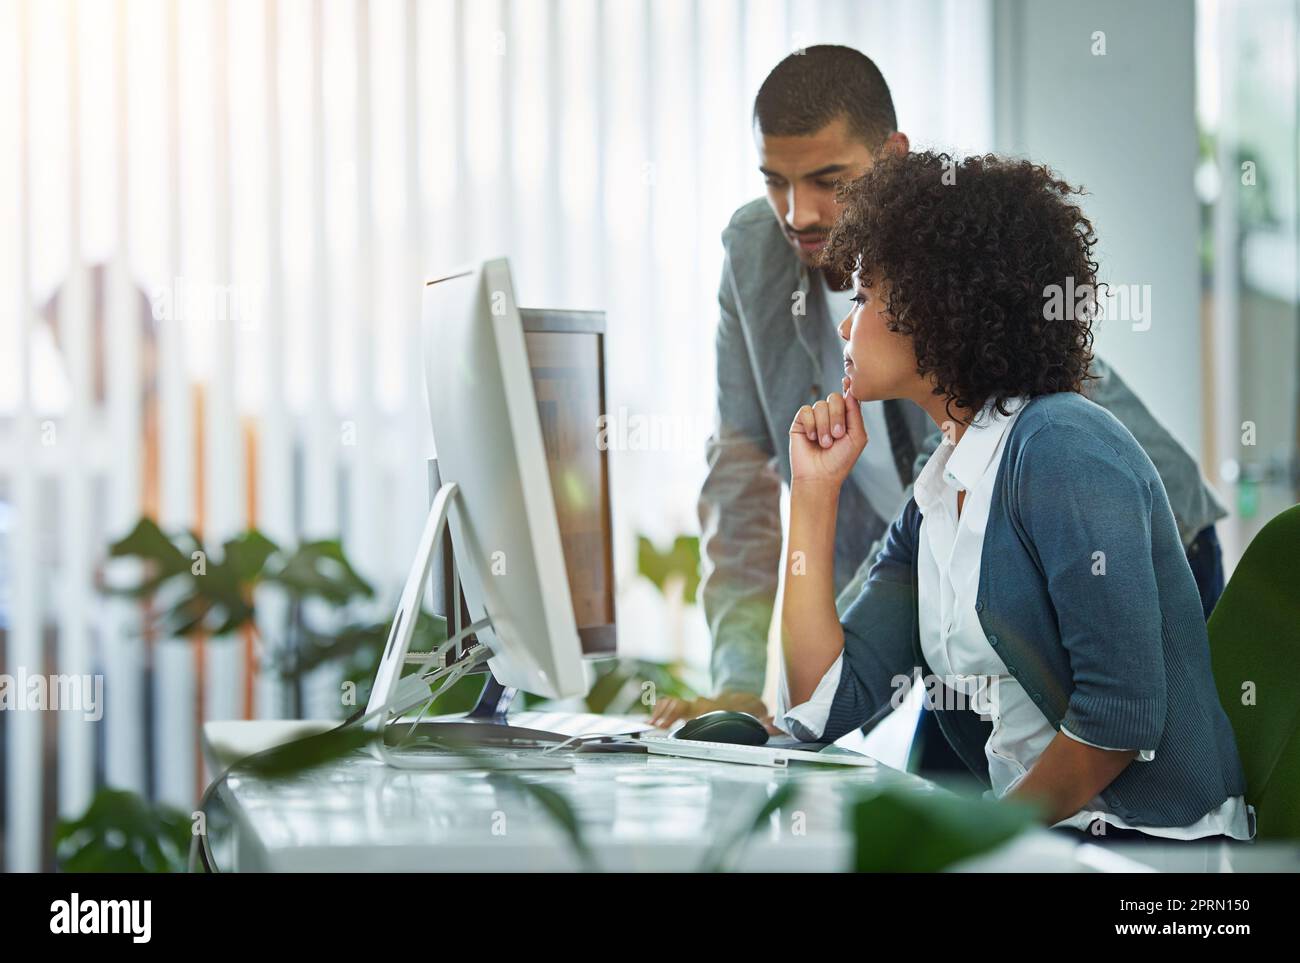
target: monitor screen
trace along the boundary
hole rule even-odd
[[[603,313],[520,309],[525,338],[576,621],[585,656],[612,654],[616,651],[611,519],[607,452],[598,442],[600,419],[604,412]]]

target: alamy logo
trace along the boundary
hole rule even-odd
[[[151,936],[151,900],[81,900],[78,893],[73,892],[68,900],[57,900],[51,904],[50,932],[56,934],[130,934],[134,943],[149,943]]]
[[[709,432],[713,425],[712,416],[703,416],[661,413],[632,413],[624,406],[620,406],[614,414],[601,414],[596,421],[598,450],[629,451],[658,451],[683,450],[699,443]]]
[[[222,284],[183,277],[174,277],[171,283],[155,287],[150,295],[152,315],[155,321],[180,322],[224,322],[239,323],[244,330],[250,330],[256,325],[258,293],[254,288],[241,284]]]
[[[1065,285],[1051,284],[1043,288],[1043,318],[1048,321],[1079,320],[1090,322],[1098,319],[1112,321],[1131,322],[1132,331],[1140,332],[1150,330],[1152,320],[1152,290],[1150,284],[1104,284],[1096,286],[1087,283],[1076,285],[1073,276],[1067,276]]]
[[[998,691],[999,677],[992,675],[918,675],[898,674],[891,679],[891,686],[894,690],[890,704],[895,708],[901,708],[914,686],[921,686],[925,705],[932,710],[971,710],[983,721],[991,721],[998,711]]]
[[[29,675],[24,667],[19,666],[17,675],[0,674],[0,710],[20,711],[24,710],[45,711],[80,711],[87,722],[97,722],[103,717],[103,675]]]

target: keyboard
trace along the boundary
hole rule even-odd
[[[636,737],[654,754],[780,768],[785,768],[793,762],[873,768],[878,764],[873,758],[833,747],[818,751],[766,746],[750,746],[681,739],[659,732],[642,732]]]
[[[472,753],[452,752],[435,747],[416,744],[409,746],[390,748],[383,752],[382,759],[390,767],[407,770],[440,771],[484,770],[538,770],[573,769],[571,756],[547,753],[540,750],[518,751],[508,750],[497,747],[477,747]]]

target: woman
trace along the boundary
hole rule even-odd
[[[1254,833],[1235,741],[1212,680],[1204,615],[1165,493],[1149,459],[1120,422],[1081,394],[1090,363],[1096,284],[1093,228],[1071,197],[1078,192],[1041,166],[987,156],[954,162],[944,154],[883,156],[865,176],[843,189],[844,209],[823,253],[824,265],[853,274],[855,308],[840,324],[845,360],[844,392],[800,409],[789,432],[792,473],[788,564],[782,615],[784,669],[777,723],[800,738],[833,740],[864,723],[920,671],[928,692],[972,700],[988,724],[969,712],[939,714],[946,738],[997,795],[1033,803],[1050,825],[1118,838],[1249,838]],[[911,398],[942,428],[945,440],[916,479],[914,495],[892,526],[861,596],[839,622],[834,603],[832,552],[839,490],[868,441],[858,401]]]

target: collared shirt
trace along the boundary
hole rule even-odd
[[[905,490],[894,459],[882,401],[869,401],[861,405],[865,430],[875,444],[869,444],[854,464],[851,477],[878,516],[887,522],[893,521],[905,502]],[[823,271],[816,271],[815,275],[820,279],[826,304],[828,321],[821,336],[824,395],[839,390],[844,376],[843,342],[838,333],[838,324],[851,307],[852,291],[836,291],[831,288]]]
[[[922,518],[918,548],[918,597],[921,650],[929,666],[945,685],[966,697],[970,706],[988,717],[993,727],[985,750],[993,796],[1002,797],[1016,787],[1056,735],[1052,725],[1005,666],[983,632],[976,607],[984,536],[1006,439],[1024,402],[1019,399],[1007,403],[1008,416],[986,407],[954,446],[946,439],[924,467],[915,484],[914,497]],[[1077,813],[1055,825],[1084,829],[1097,818],[1118,828],[1135,828],[1154,836],[1189,839],[1220,833],[1242,839],[1253,836],[1253,811],[1240,796],[1230,798],[1195,823],[1178,827],[1129,826],[1097,796]],[[842,654],[822,678],[809,701],[790,709],[788,686],[783,675],[779,692],[777,718],[785,729],[803,739],[816,738],[824,729],[842,669]],[[1154,750],[1141,750],[1137,762],[1153,760]],[[1093,746],[1062,726],[1060,731],[1068,737]],[[959,514],[956,495],[965,491]],[[1097,747],[1121,751],[1123,747]]]

